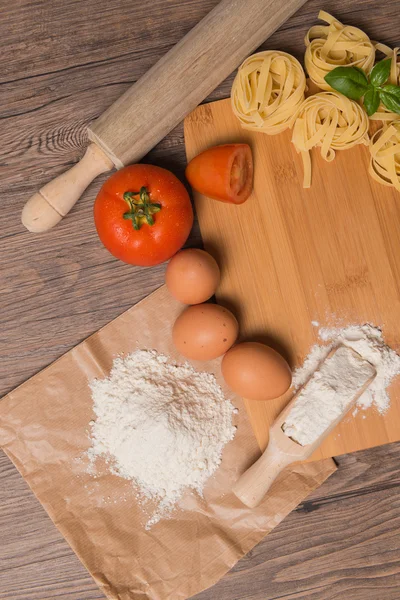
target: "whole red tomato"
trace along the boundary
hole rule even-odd
[[[128,263],[141,266],[152,266],[168,260],[183,246],[190,232],[193,222],[193,212],[189,196],[184,186],[172,172],[156,166],[141,164],[135,164],[121,169],[115,173],[104,183],[97,196],[94,206],[94,220],[99,237],[106,248],[117,258]]]

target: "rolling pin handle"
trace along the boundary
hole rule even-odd
[[[24,226],[31,232],[38,233],[47,231],[56,225],[72,208],[90,183],[99,175],[112,169],[114,165],[105,152],[92,142],[88,147],[85,154],[79,162],[70,169],[47,184],[31,197],[23,208],[21,219]]]

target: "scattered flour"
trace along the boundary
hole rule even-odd
[[[345,414],[357,394],[375,373],[375,367],[350,348],[341,345],[323,364],[313,375],[301,390],[283,425],[283,429],[286,434],[302,445],[312,444],[338,419]]]
[[[319,337],[327,345],[314,345],[301,367],[294,372],[293,379],[293,385],[296,389],[305,383],[335,346],[342,344],[352,348],[373,365],[377,372],[376,378],[359,399],[357,403],[358,408],[365,409],[373,406],[383,415],[390,406],[390,400],[387,389],[393,379],[400,374],[400,356],[392,349],[384,343],[382,332],[379,328],[367,324],[363,325],[353,325],[341,328],[320,328]]]
[[[153,501],[156,508],[147,524],[147,528],[167,516],[186,490],[194,490],[200,494],[208,478],[213,475],[220,464],[223,447],[234,437],[236,429],[232,423],[232,416],[235,412],[234,406],[224,396],[213,374],[195,371],[189,364],[179,365],[170,364],[167,357],[154,351],[140,350],[125,357],[115,359],[109,378],[93,380],[90,385],[96,419],[91,422],[91,447],[88,454],[92,467],[98,457],[105,457],[113,473],[130,480],[137,486],[140,498]]]

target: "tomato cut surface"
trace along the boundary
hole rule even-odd
[[[186,169],[186,177],[192,187],[202,194],[216,200],[228,203],[241,204],[247,200],[251,193],[253,184],[253,162],[251,148],[246,144],[227,144],[210,148],[201,153],[190,161]]]

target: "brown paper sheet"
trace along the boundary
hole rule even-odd
[[[258,455],[259,451],[240,399],[232,395],[223,384],[218,362],[193,364],[196,369],[214,371],[226,394],[239,409],[237,436],[224,450],[222,466],[206,486],[204,499],[188,492],[170,518],[161,521],[148,531],[144,529],[146,516],[138,505],[133,484],[104,471],[96,478],[86,473],[86,462],[80,458],[89,446],[88,425],[93,416],[88,380],[108,374],[115,356],[143,348],[152,348],[171,356],[171,360],[182,360],[173,349],[170,332],[172,324],[182,308],[163,287],[126,312],[4,398],[0,403],[0,445],[16,466],[63,535],[106,595],[112,600],[183,600],[214,584],[244,555],[336,469],[332,460],[297,466],[284,471],[258,509],[250,510],[243,506],[230,491],[233,482]]]

